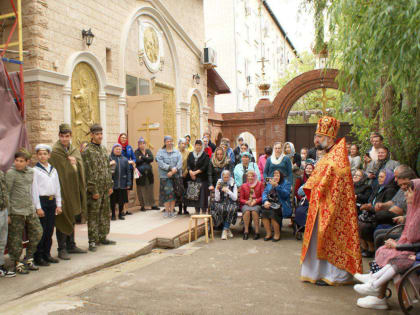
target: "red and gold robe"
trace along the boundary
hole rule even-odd
[[[314,170],[304,187],[304,190],[309,200],[309,206],[302,249],[301,260],[301,264],[304,261],[309,245],[315,221],[318,215],[318,230],[317,253],[318,259],[327,261],[336,267],[353,274],[362,272],[362,261],[359,242],[357,212],[356,208],[354,186],[351,173],[349,160],[347,154],[346,143],[345,138],[342,138],[318,161]]]

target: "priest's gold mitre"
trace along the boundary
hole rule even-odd
[[[328,116],[324,116],[319,119],[317,126],[316,133],[316,134],[323,135],[333,138],[337,137],[340,126],[340,123],[336,118]]]

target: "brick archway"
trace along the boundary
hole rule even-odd
[[[338,89],[338,83],[335,81],[339,71],[336,69],[318,69],[306,72],[296,77],[287,83],[278,93],[273,102],[273,111],[276,116],[282,119],[287,119],[289,112],[298,99],[309,92],[317,89],[326,88]]]
[[[317,89],[326,88],[338,89],[338,83],[335,81],[339,71],[336,69],[325,69],[321,70],[314,70],[306,72],[296,77],[289,82],[280,90],[272,103],[267,99],[261,99],[255,108],[254,112],[227,113],[221,114],[212,112],[209,116],[209,127],[216,134],[221,130],[223,137],[230,138],[233,147],[236,141],[236,137],[242,132],[248,131],[255,136],[257,143],[257,155],[263,153],[264,147],[272,144],[276,141],[284,142],[286,139],[286,123],[289,112],[298,99],[309,92]]]

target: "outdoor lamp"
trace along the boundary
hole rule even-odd
[[[200,83],[200,78],[199,74],[194,74],[193,77],[193,79],[198,86]]]
[[[83,29],[82,32],[82,38],[85,39],[86,45],[89,47],[92,43],[94,38],[94,34],[92,32],[90,28],[89,27],[89,31],[88,29],[87,31]]]

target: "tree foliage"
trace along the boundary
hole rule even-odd
[[[328,45],[330,56],[330,61],[340,64],[339,84],[348,94],[356,109],[352,114],[353,130],[361,142],[367,142],[369,132],[375,130],[382,131],[388,144],[396,159],[414,166],[420,147],[420,0],[331,0],[327,2],[330,24],[330,41]],[[304,2],[314,5],[317,0],[305,0]]]

